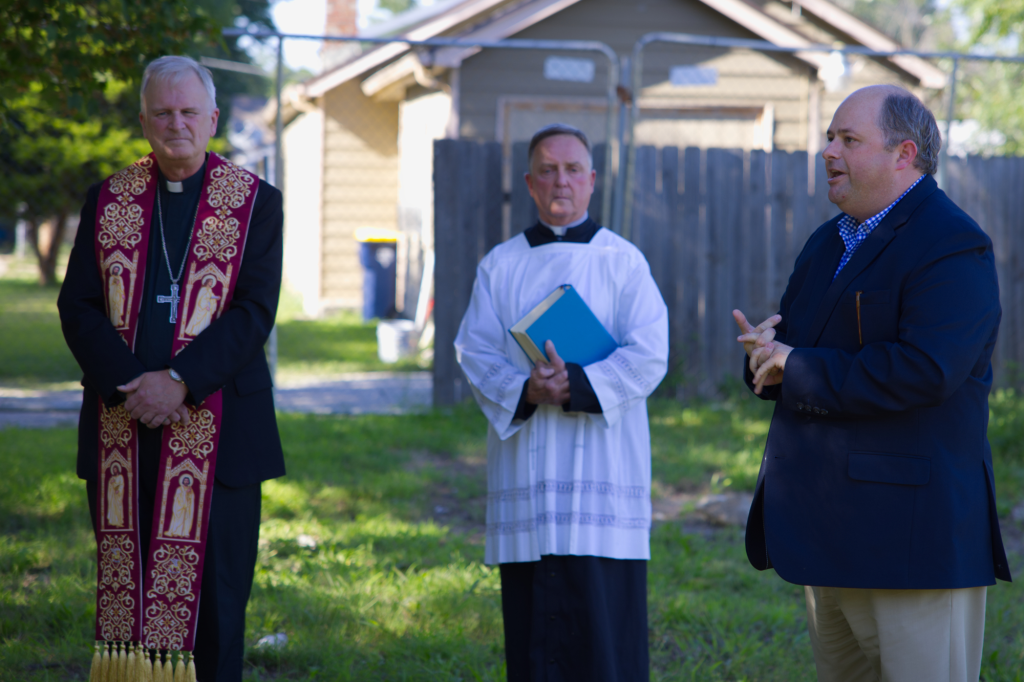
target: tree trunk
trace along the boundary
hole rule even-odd
[[[37,257],[40,273],[40,286],[54,286],[58,284],[56,274],[57,262],[61,245],[65,236],[68,213],[66,209],[62,209],[58,215],[49,221],[42,223],[33,220],[28,222],[28,239]],[[45,224],[49,226],[49,239],[40,239],[40,231]]]

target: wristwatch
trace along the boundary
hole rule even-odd
[[[172,368],[169,368],[168,371],[170,378],[179,383],[185,384],[184,380],[178,372]]]

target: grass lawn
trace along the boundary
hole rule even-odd
[[[247,627],[246,680],[503,680],[502,633],[498,574],[481,563],[485,486],[485,422],[473,405],[466,405],[425,415],[336,417],[280,415],[290,475],[265,484],[261,549]],[[84,502],[84,485],[73,476],[75,433],[69,429],[38,431],[0,430],[0,662],[0,682],[86,679],[94,617],[95,551]],[[678,521],[655,526],[649,570],[650,638],[654,680],[736,680],[794,682],[814,679],[801,589],[748,566],[739,530],[696,533]],[[748,488],[768,426],[768,406],[742,394],[725,402],[686,405],[655,400],[651,409],[657,488],[664,491],[726,485]],[[1016,587],[1002,583],[989,590],[984,681],[1018,681],[1024,677],[1024,598]],[[993,435],[1002,506],[1007,509],[1022,498],[1020,452],[1024,427],[1024,400],[1004,393],[993,399]],[[281,651],[254,648],[260,636],[285,632],[290,640]],[[1004,520],[1005,531],[1019,546],[1020,530]],[[1010,563],[1019,574],[1022,558],[1015,554]]]
[[[482,565],[485,486],[485,421],[473,405],[423,415],[336,417],[279,415],[289,475],[263,485],[263,520],[256,582],[247,620],[246,680],[503,680],[504,673],[498,572]],[[75,433],[73,429],[35,430],[7,429],[0,438],[0,682],[84,681],[88,675],[95,614],[95,547],[86,510],[84,484],[74,477]],[[815,677],[806,631],[802,589],[748,566],[739,529],[717,530],[673,520],[654,526],[649,574],[650,638],[653,680],[810,681]],[[658,400],[650,403],[655,495],[753,487],[769,424],[771,406],[739,391],[726,401],[687,404]],[[80,374],[61,337],[55,308],[56,290],[39,289],[30,263],[20,262],[0,273],[0,386],[74,386]],[[376,359],[374,328],[346,315],[320,321],[299,320],[294,303],[285,297],[279,319],[281,377],[288,378],[383,369],[415,370],[416,365],[384,366]],[[1024,597],[1016,587],[1002,583],[989,590],[983,679],[987,682],[1024,681]],[[1001,517],[1024,500],[1024,397],[1003,391],[993,394],[991,428]],[[1021,574],[1021,526],[1003,518],[1014,573]],[[255,647],[261,637],[282,632],[290,639],[282,650]]]

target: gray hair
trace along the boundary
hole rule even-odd
[[[918,151],[913,165],[924,174],[934,174],[937,170],[939,153],[941,148],[942,140],[933,114],[915,95],[901,88],[885,96],[880,109],[878,124],[884,136],[885,150],[891,152],[904,141],[909,140],[916,144]]]
[[[161,57],[151,62],[145,69],[140,90],[140,102],[141,110],[145,113],[145,94],[148,84],[152,79],[165,80],[173,84],[179,83],[189,74],[194,74],[200,79],[210,98],[211,109],[216,108],[216,90],[211,73],[208,69],[189,57],[169,55]]]
[[[561,135],[569,135],[575,137],[582,143],[586,150],[592,166],[593,166],[593,155],[591,145],[587,136],[583,131],[573,126],[562,123],[554,123],[541,128],[533,135],[528,148],[528,164],[532,164],[532,156],[537,146],[544,140],[550,137]]]

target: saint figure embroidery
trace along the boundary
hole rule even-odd
[[[179,485],[175,493],[173,501],[172,516],[166,535],[176,537],[188,537],[193,524],[195,501],[194,492],[192,486],[193,478],[188,474],[183,474],[179,480]]]
[[[113,527],[123,527],[125,523],[124,518],[124,494],[125,484],[124,477],[121,473],[121,469],[120,465],[115,463],[111,469],[112,476],[108,480],[106,493],[107,523]]]
[[[115,328],[122,327],[124,323],[125,291],[125,287],[123,279],[121,275],[123,268],[121,264],[115,263],[110,269],[110,276],[108,286],[108,302],[109,316],[112,323]]]
[[[220,298],[214,294],[213,289],[216,283],[216,278],[210,274],[202,279],[202,285],[196,296],[196,301],[191,318],[185,330],[185,334],[195,337],[209,326],[216,311],[218,302]]]

